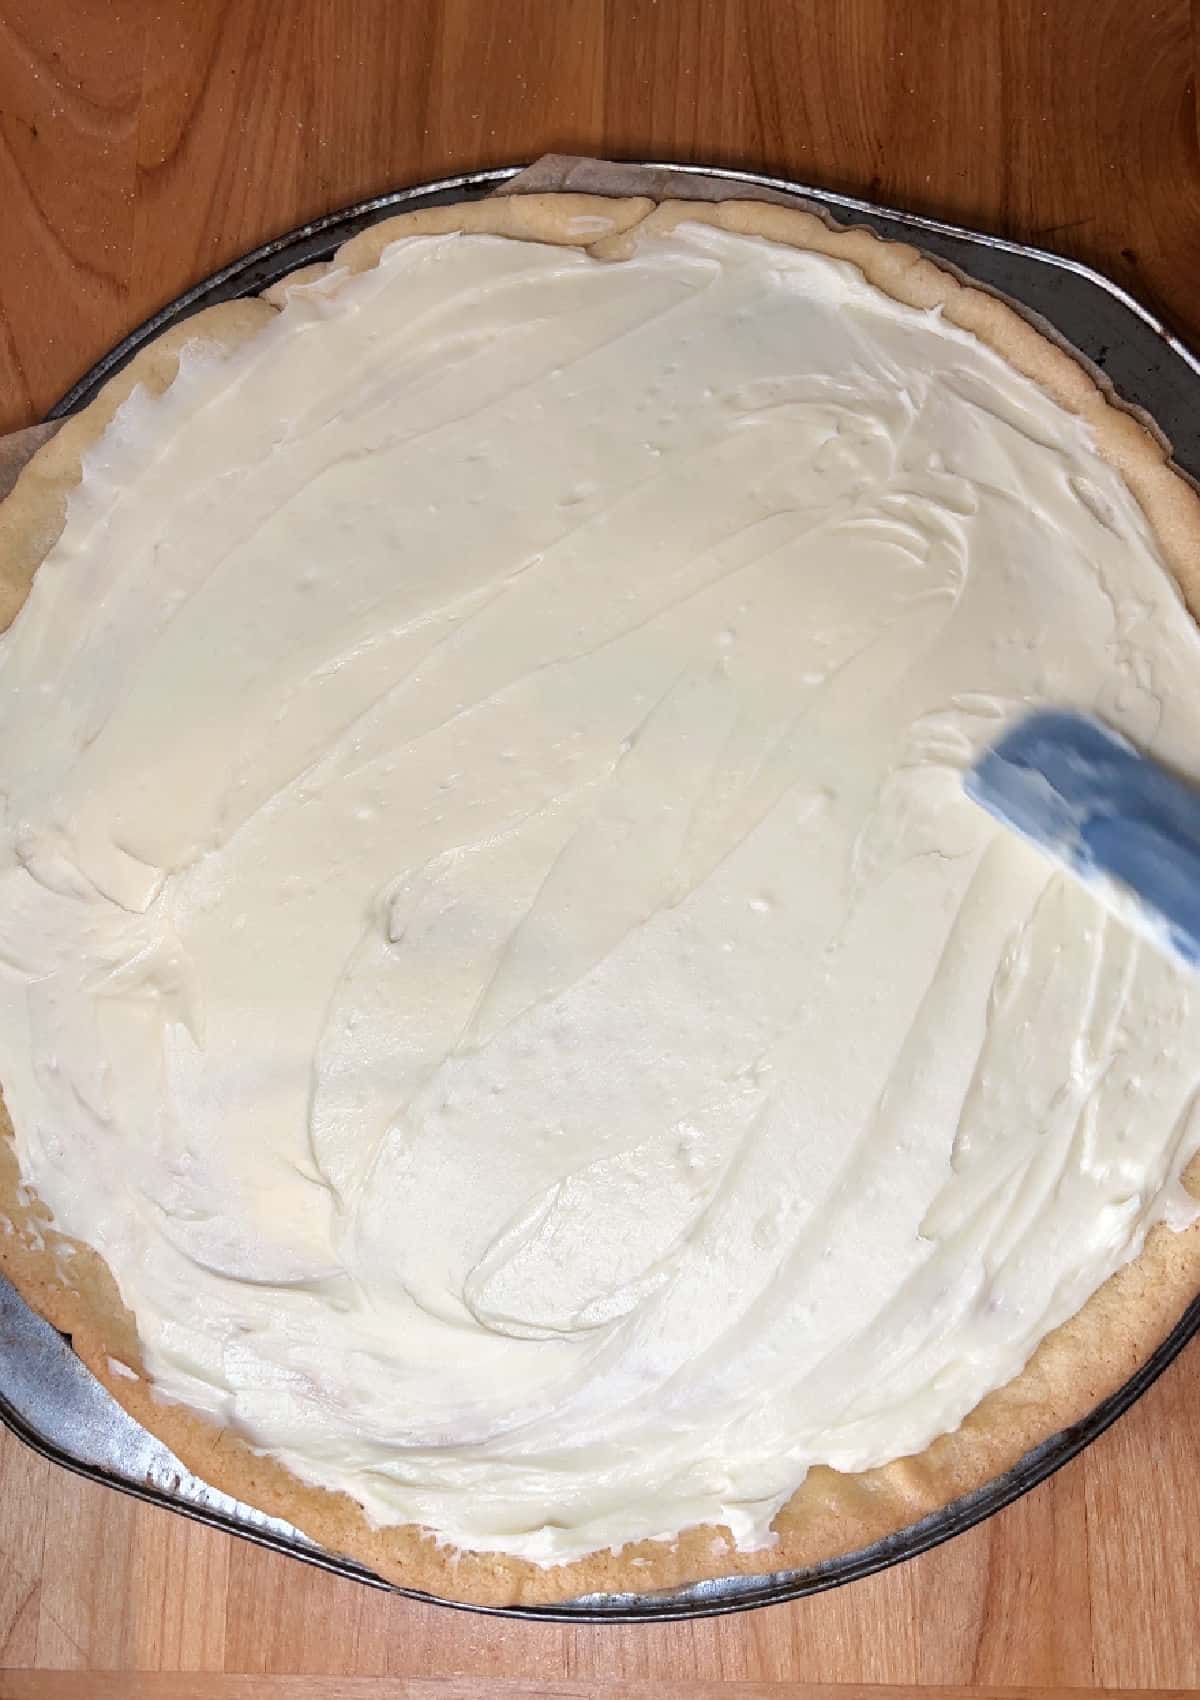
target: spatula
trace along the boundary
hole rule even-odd
[[[1081,879],[1107,906],[1157,944],[1194,966],[1200,963],[1200,793],[1095,718],[1070,711],[1039,710],[1014,725],[969,769],[964,782],[967,794],[1005,824],[1035,843]]]

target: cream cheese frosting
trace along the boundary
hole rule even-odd
[[[1192,766],[1200,722],[1200,639],[1138,504],[1078,421],[966,331],[884,296],[844,262],[687,222],[637,234],[627,259],[473,233],[400,239],[373,270],[299,284],[275,322],[231,354],[196,346],[161,399],[136,390],[86,460],[62,533],[0,651],[0,1069],[22,1172],[63,1230],[100,1250],[133,1312],[155,1388],[235,1429],[312,1484],[347,1490],[378,1524],[418,1523],[455,1545],[552,1562],[707,1522],[752,1547],[814,1463],[854,1472],[921,1449],[1022,1369],[1038,1342],[1138,1251],[1151,1224],[1189,1216],[1180,1173],[1199,1146],[1200,1000],[1187,973],[962,796],[962,767],[1022,706],[1049,701],[1095,711],[1170,762]]]

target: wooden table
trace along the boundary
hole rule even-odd
[[[123,332],[188,284],[271,234],[380,189],[552,150],[757,166],[1038,242],[1097,264],[1200,343],[1200,179],[1187,0],[470,0],[145,0],[0,0],[0,430],[31,422]],[[0,1696],[3,1700],[399,1696],[742,1696],[780,1694],[779,1683],[894,1685],[960,1691],[1200,1687],[1200,1349],[1193,1348],[1101,1443],[1002,1516],[912,1563],[812,1601],[717,1621],[646,1628],[530,1626],[413,1605],[327,1576],[67,1475],[0,1434]]]

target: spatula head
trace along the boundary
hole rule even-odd
[[[1068,710],[1035,711],[1005,732],[965,776],[966,794],[1007,825],[1035,843],[1084,881],[1096,896],[1153,941],[1193,965],[1200,963],[1200,793],[1097,720]]]

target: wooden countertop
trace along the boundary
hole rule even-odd
[[[0,0],[0,431],[33,421],[106,347],[183,287],[270,235],[380,189],[553,151],[756,166],[1037,242],[1096,264],[1200,344],[1200,182],[1191,19],[1180,0],[452,0]],[[511,1697],[775,1697],[801,1683],[826,1700],[874,1683],[880,1700],[926,1688],[948,1699],[989,1692],[1200,1687],[1200,1348],[1193,1346],[1128,1416],[1071,1466],[997,1518],[912,1563],[814,1600],[721,1620],[647,1628],[528,1626],[415,1605],[322,1574],[67,1475],[0,1433],[0,1700],[196,1700]]]

